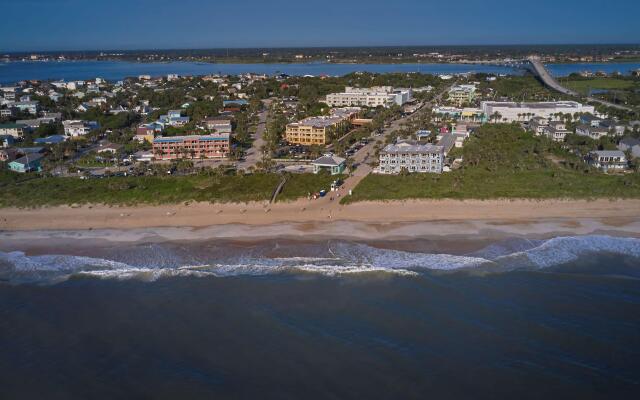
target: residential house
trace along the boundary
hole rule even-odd
[[[430,130],[418,130],[415,135],[417,140],[421,141],[422,140],[427,140],[431,137],[432,133]]]
[[[633,158],[637,158],[640,157],[640,140],[630,137],[626,137],[621,139],[617,146],[618,150],[625,152],[630,152]]]
[[[551,122],[543,128],[543,134],[550,138],[552,140],[558,142],[562,142],[566,139],[566,135],[570,133],[566,128],[566,123],[557,121],[555,122]]]
[[[99,154],[105,154],[110,153],[108,154],[114,155],[121,149],[123,148],[123,145],[119,144],[110,143],[103,145],[102,145],[95,151]]]
[[[589,153],[588,160],[589,164],[606,172],[611,170],[616,171],[625,170],[628,166],[625,154],[619,150],[604,150],[600,151],[593,151]]]
[[[34,140],[34,144],[45,145],[49,145],[58,144],[63,142],[67,140],[67,137],[63,135],[53,135],[43,138],[38,138]]]
[[[627,126],[614,120],[605,120],[600,123],[600,127],[608,129],[611,134],[618,136],[624,135],[625,132],[627,128]]]
[[[9,135],[15,138],[20,138],[24,136],[24,133],[27,128],[27,126],[23,124],[13,123],[8,123],[4,124],[0,124],[0,135]]]
[[[234,99],[232,100],[224,100],[223,103],[223,107],[234,106],[239,107],[246,106],[250,103],[245,99]]]
[[[602,119],[595,116],[591,114],[584,114],[579,117],[579,122],[580,124],[589,125],[593,127],[599,127],[601,122],[602,122]]]
[[[12,107],[17,109],[23,112],[26,112],[33,115],[37,115],[39,108],[39,102],[37,101],[19,101],[21,102],[16,102],[12,104]]]
[[[203,122],[207,129],[220,133],[232,133],[232,123],[230,119],[209,118],[205,118]]]
[[[17,120],[16,123],[17,124],[25,125],[25,130],[29,130],[30,131],[36,129],[41,125],[41,121],[38,119],[31,119],[27,120]]]
[[[65,135],[69,137],[74,137],[83,136],[94,130],[99,128],[98,122],[94,121],[71,120],[63,121],[64,131]]]
[[[8,166],[10,170],[21,173],[34,172],[32,171],[38,172],[42,171],[42,167],[41,162],[44,156],[43,154],[35,153],[31,154],[27,154],[24,156],[15,160],[11,161]]]
[[[122,113],[127,113],[130,111],[121,105],[118,106],[110,109],[109,112],[110,114],[114,115]]]
[[[156,133],[156,129],[154,129],[155,124],[144,125],[140,126],[136,129],[136,133],[133,139],[138,142],[141,143],[147,142],[152,143]]]
[[[588,137],[592,139],[597,140],[609,134],[609,130],[607,128],[599,127],[594,127],[590,125],[583,124],[576,126],[576,135]]]
[[[45,121],[45,120],[48,121],[44,123],[55,122],[60,121],[62,118],[62,114],[58,112],[44,112],[43,114],[42,112],[42,117],[38,119]]]
[[[75,111],[82,113],[89,111],[92,108],[96,107],[96,104],[94,104],[89,102],[85,102],[76,107]]]
[[[9,162],[15,160],[17,157],[18,153],[17,149],[13,148],[3,148],[1,149],[0,150],[0,162]]]
[[[149,162],[153,160],[154,156],[153,152],[151,151],[145,151],[141,150],[133,154],[132,158],[134,161],[141,162]]]
[[[0,135],[0,148],[5,148],[9,147],[15,143],[15,137],[11,135],[6,135],[2,134],[4,135]]]
[[[156,123],[157,123],[163,126],[172,126],[177,127],[186,125],[190,121],[190,117],[181,117],[181,110],[170,110],[166,115],[162,115]]]

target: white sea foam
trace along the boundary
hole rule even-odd
[[[443,254],[418,253],[387,249],[382,249],[360,244],[347,244],[337,243],[335,247],[331,249],[332,253],[342,259],[348,260],[355,263],[365,263],[375,267],[391,269],[422,270],[420,269],[439,270],[455,270],[469,268],[473,268],[490,263],[490,261],[484,258]]]
[[[496,258],[495,261],[503,266],[546,268],[574,261],[581,256],[593,253],[610,253],[635,257],[640,257],[640,239],[592,235],[594,236],[562,237],[553,238],[544,242],[538,246],[528,250],[514,253]]]
[[[28,256],[21,252],[0,253],[0,279],[12,283],[53,283],[63,281],[74,276],[88,276],[105,279],[132,279],[151,281],[169,277],[223,277],[243,275],[254,276],[287,273],[307,273],[334,276],[374,273],[384,273],[402,275],[414,275],[427,270],[455,271],[485,267],[489,270],[494,267],[501,271],[519,268],[546,268],[570,262],[590,253],[612,253],[631,256],[640,258],[640,239],[603,236],[581,236],[577,237],[559,237],[537,243],[531,242],[532,248],[515,252],[505,255],[497,255],[492,259],[478,257],[410,252],[372,247],[367,245],[333,241],[329,246],[330,257],[309,257],[301,256],[270,258],[254,254],[233,255],[222,260],[201,260],[191,265],[170,253],[164,254],[171,258],[171,262],[122,262],[99,258],[65,255],[50,255]]]

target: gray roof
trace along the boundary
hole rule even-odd
[[[331,155],[325,155],[321,157],[312,162],[312,164],[314,164],[324,166],[338,166],[342,164],[346,161],[345,159],[337,156]]]
[[[616,150],[595,150],[597,151],[593,151],[590,153],[598,155],[600,157],[624,157],[625,155],[622,151]]]
[[[12,162],[25,165],[29,163],[38,161],[44,157],[44,154],[35,153],[33,154],[29,154],[15,160]]]
[[[640,145],[640,140],[630,137],[626,137],[622,139],[621,139],[619,143],[625,145],[629,147]]]
[[[440,145],[424,144],[418,144],[408,141],[403,141],[395,144],[390,144],[385,147],[382,151],[382,153],[387,154],[416,154],[439,153],[444,153],[444,147]]]
[[[437,144],[438,146],[442,146],[446,152],[452,149],[455,144],[456,139],[454,135],[452,134],[444,134]]]

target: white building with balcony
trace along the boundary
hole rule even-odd
[[[344,93],[334,93],[326,96],[325,103],[332,107],[359,106],[376,108],[380,106],[388,108],[395,104],[400,106],[413,100],[413,94],[412,89],[395,89],[389,86],[381,86],[383,87],[360,88],[350,87],[346,87]]]
[[[380,153],[379,159],[380,163],[377,172],[383,174],[399,174],[403,169],[411,173],[442,173],[444,161],[444,147],[430,144],[420,144],[416,142],[408,141],[400,141],[395,144],[387,145]]]

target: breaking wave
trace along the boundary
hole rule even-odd
[[[151,281],[169,277],[225,277],[243,275],[255,276],[290,273],[295,274],[305,273],[332,276],[379,273],[403,275],[416,275],[430,270],[447,271],[475,270],[481,267],[483,271],[501,271],[517,269],[543,269],[571,262],[591,253],[611,253],[640,258],[640,239],[603,236],[581,236],[577,237],[563,237],[535,241],[520,239],[500,242],[468,255],[435,254],[394,250],[347,242],[331,242],[327,244],[326,256],[267,257],[259,252],[222,256],[188,256],[177,256],[167,249],[154,247],[131,255],[127,262],[82,256],[62,255],[45,255],[29,256],[21,252],[0,253],[0,280],[11,284],[32,283],[50,284],[64,281],[72,277],[93,277],[107,279],[132,279]],[[154,253],[157,257],[147,257],[148,253]]]

